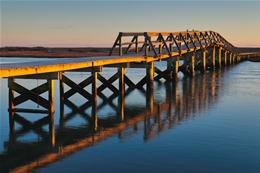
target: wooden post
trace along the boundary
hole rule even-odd
[[[221,68],[222,62],[222,49],[223,48],[219,47],[218,60],[218,68]]]
[[[65,126],[64,121],[64,83],[62,79],[63,75],[61,75],[61,77],[59,81],[60,87],[60,126],[63,127]]]
[[[194,76],[195,70],[195,54],[196,53],[192,54],[191,59],[190,71],[190,75],[193,76]]]
[[[121,66],[118,70],[120,74],[119,81],[119,90],[122,96],[123,97],[124,97],[125,91],[125,82],[124,78],[126,71],[126,69],[125,68],[121,68]]]
[[[120,35],[119,40],[119,56],[122,56],[123,53],[121,52],[123,52],[122,47],[122,35]]]
[[[179,56],[177,56],[173,62],[172,69],[172,79],[173,81],[177,81],[178,80],[178,76],[179,64]]]
[[[149,64],[148,62],[148,65],[146,69],[147,87],[146,96],[146,102],[147,108],[150,108],[148,109],[153,110],[153,104],[154,100],[153,96],[154,88],[154,62],[150,62]]]
[[[173,64],[173,57],[169,57],[171,58],[168,58],[167,63],[167,74],[171,79],[172,72],[173,66],[172,68]]]
[[[126,69],[124,68],[119,68],[118,70],[120,74],[119,81],[119,90],[121,94],[118,99],[118,116],[122,117],[121,118],[121,120],[124,120],[124,116],[125,102],[125,82],[124,78],[126,71]]]
[[[216,57],[216,49],[214,45],[212,52],[212,68],[215,69]]]
[[[169,47],[170,52],[174,51],[173,50],[173,44],[171,43],[170,42]]]
[[[234,63],[238,63],[238,59],[236,54],[234,54],[233,57]]]
[[[50,79],[47,79],[49,90],[49,105],[50,103],[49,107],[49,111],[50,115],[52,113],[54,113],[54,80]]]
[[[229,58],[229,65],[232,65],[233,63],[233,55],[230,51]]]
[[[206,60],[207,50],[204,50],[202,54],[203,54],[202,59],[202,70],[200,70],[204,73],[206,70]]]
[[[135,53],[138,53],[138,36],[136,36],[135,49]]]
[[[14,124],[15,126],[14,119],[14,110],[13,112],[14,106],[14,90],[10,88],[9,89],[9,123],[10,133],[14,133],[14,127],[15,129]],[[15,81],[15,79],[13,78],[8,78],[8,86],[9,84],[10,83]]]
[[[162,54],[162,44],[159,44],[159,54]]]
[[[92,93],[93,99],[92,112],[93,126],[93,130],[96,131],[98,127],[97,109],[97,72],[92,72]]]
[[[235,54],[232,53],[231,60],[231,65],[235,63]]]
[[[225,49],[224,54],[224,66],[227,66],[227,51]]]
[[[151,89],[153,90],[154,86],[154,62],[150,62],[149,64],[148,62],[148,65],[146,69],[147,86],[147,92],[150,88]]]
[[[145,52],[145,56],[148,56],[148,40],[146,35],[144,42]]]
[[[182,45],[180,41],[178,44],[178,46],[180,50],[179,49],[179,54],[181,57],[182,53]]]

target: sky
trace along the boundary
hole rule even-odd
[[[235,46],[240,47],[260,47],[260,1],[193,1],[151,1],[147,0],[143,1],[138,1],[134,0],[130,1],[109,1],[107,0],[99,1],[77,0],[79,1],[63,0],[58,0],[54,1],[46,0],[33,0],[28,1],[16,0],[1,0],[0,6],[1,10],[1,28],[1,47],[8,46],[34,46],[57,47],[92,47],[96,46],[107,47],[111,48],[119,32],[173,32],[191,30],[212,30],[219,33]]]

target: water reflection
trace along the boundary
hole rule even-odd
[[[154,95],[158,90],[150,91],[141,90],[141,92],[146,99],[146,105],[142,107],[133,103],[127,104],[127,97],[131,95],[134,90],[127,91],[124,98],[112,95],[108,97],[104,95],[99,95],[103,101],[97,105],[92,105],[89,101],[80,106],[69,100],[64,101],[61,106],[59,126],[54,127],[54,114],[50,114],[32,123],[17,113],[13,113],[10,119],[10,137],[6,143],[6,152],[1,153],[1,167],[4,171],[11,170],[10,172],[28,172],[40,167],[44,167],[84,148],[93,146],[107,138],[116,135],[121,139],[126,139],[137,133],[138,130],[143,129],[143,141],[148,142],[154,138],[159,134],[174,128],[178,126],[183,121],[192,120],[201,113],[211,108],[217,101],[222,92],[221,83],[223,72],[227,69],[221,69],[214,72],[203,74],[190,78],[184,78],[177,83],[166,82],[158,84],[158,88],[163,88],[165,96],[158,98]],[[32,131],[39,136],[39,141],[27,142],[19,141],[19,137]],[[68,126],[67,122],[73,120],[74,117],[79,115],[87,122],[83,125],[79,126]],[[98,117],[98,111],[108,104],[115,113],[104,117]],[[15,128],[14,123],[20,123],[22,128]],[[68,113],[63,110],[65,106],[71,110]],[[50,126],[47,131],[42,127],[46,125]],[[91,113],[85,111],[91,107]],[[113,100],[118,99],[116,103]]]

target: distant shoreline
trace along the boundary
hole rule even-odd
[[[23,57],[44,58],[70,58],[83,57],[104,56],[108,56],[110,52],[111,48],[103,47],[1,47],[0,50],[0,57]],[[260,55],[260,48],[240,47],[242,48],[239,48],[240,52],[244,53],[247,52],[259,52]],[[256,61],[260,62],[260,58],[258,57],[249,59],[251,61]],[[118,55],[117,50],[115,50],[113,55]]]
[[[83,57],[102,56],[106,56],[110,53],[110,48],[96,47],[78,48],[74,47],[70,48],[70,47],[65,48],[51,47],[4,47],[0,48],[0,57],[31,57],[38,58],[68,58]]]

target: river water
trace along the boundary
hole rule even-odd
[[[242,62],[231,67],[227,67],[202,74],[196,74],[193,78],[180,76],[177,83],[170,83],[163,80],[154,83],[154,92],[147,94],[145,85],[141,91],[137,89],[126,92],[124,108],[121,99],[110,97],[113,93],[108,89],[103,90],[104,95],[98,97],[97,113],[93,114],[92,107],[85,104],[87,100],[77,93],[65,103],[63,113],[60,107],[59,82],[55,80],[55,111],[53,120],[36,127],[31,124],[48,115],[25,113],[19,113],[15,122],[15,130],[10,133],[8,110],[8,88],[6,79],[1,79],[1,122],[0,132],[1,172],[37,172],[41,173],[70,172],[150,172],[217,172],[231,172],[242,173],[247,172],[256,173],[260,171],[260,63]],[[126,74],[135,84],[146,74],[144,69],[128,69]],[[89,73],[65,73],[77,84],[89,77]],[[43,80],[17,80],[17,82],[29,89],[33,88],[42,84]],[[117,69],[106,69],[100,74],[107,78],[111,77]],[[38,109],[38,105],[29,101],[20,106]],[[159,61],[156,66],[161,69],[165,68],[166,64]],[[30,121],[32,123],[21,123],[21,117],[26,122]],[[10,60],[2,58],[2,64]],[[40,59],[27,59],[27,61],[37,61]],[[91,92],[91,87],[87,86],[86,90]],[[11,59],[13,63],[21,60]],[[65,90],[69,90],[69,86],[65,86]],[[93,118],[95,114],[99,118]],[[116,80],[115,86],[119,84]],[[41,96],[46,97],[47,93]]]

